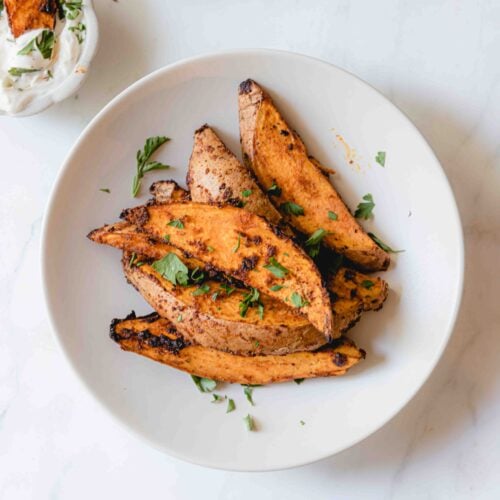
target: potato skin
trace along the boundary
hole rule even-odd
[[[207,203],[228,204],[238,206],[244,205],[244,209],[263,217],[271,223],[278,225],[282,220],[282,216],[274,207],[257,183],[253,174],[246,166],[242,165],[236,157],[225,145],[212,129],[206,124],[195,132],[193,149],[190,159],[187,180],[192,200],[196,202]],[[247,197],[244,192],[251,192]]]
[[[244,160],[253,171],[262,187],[266,190],[275,182],[281,190],[281,196],[271,197],[271,201],[277,207],[286,202],[293,202],[303,207],[304,215],[288,215],[287,220],[302,233],[310,235],[320,227],[329,232],[322,242],[336,252],[344,255],[363,270],[374,271],[387,269],[390,262],[390,256],[376,245],[355,219],[327,177],[309,157],[305,146],[297,133],[288,126],[275,107],[270,97],[253,80],[247,80],[240,85],[239,96],[240,132]],[[337,216],[337,221],[328,218],[328,211],[333,211]]]
[[[304,303],[300,310],[318,330],[323,332],[327,339],[332,338],[333,330],[331,305],[329,296],[318,270],[312,260],[290,239],[279,233],[263,219],[245,210],[226,205],[220,207],[190,202],[141,206],[123,211],[122,217],[157,240],[168,235],[171,244],[198,259],[230,276],[240,280],[247,286],[256,288],[261,292],[282,301],[286,305],[293,305],[292,294],[299,294]],[[289,271],[284,278],[279,278],[263,267],[268,264],[272,257]],[[182,222],[182,229],[168,224],[176,219]],[[270,290],[275,285],[282,285],[281,290]]]
[[[10,28],[12,33],[15,38],[30,30],[42,28],[53,30],[55,26],[55,21],[57,8],[55,0],[4,0],[5,8],[7,12]]]
[[[365,357],[365,352],[357,348],[353,342],[345,338],[337,340],[333,346],[327,346],[316,352],[298,352],[281,356],[270,355],[266,356],[258,355],[251,357],[237,355],[189,343],[178,333],[172,323],[154,314],[139,318],[133,314],[123,320],[113,320],[110,330],[110,337],[118,343],[123,350],[134,352],[191,374],[223,382],[246,384],[267,384],[288,381],[295,379],[344,375],[352,367]]]
[[[264,317],[260,320],[256,308],[249,308],[245,317],[239,315],[239,304],[246,290],[237,289],[229,295],[221,290],[221,283],[212,280],[204,281],[211,291],[207,294],[192,296],[198,286],[176,286],[162,277],[148,263],[137,267],[130,264],[130,254],[125,253],[122,262],[126,278],[159,314],[173,323],[186,340],[207,347],[244,355],[268,354],[281,355],[293,352],[317,349],[326,343],[324,335],[313,327],[304,316],[300,315],[297,311],[283,306],[279,301],[263,295]],[[214,302],[212,295],[218,290],[219,294]]]

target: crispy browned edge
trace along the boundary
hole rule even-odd
[[[337,225],[333,226],[331,222],[325,219],[321,226],[331,232],[324,238],[323,243],[331,247],[334,251],[344,254],[360,268],[371,271],[384,270],[389,266],[390,260],[389,254],[380,248],[368,235],[352,215],[340,196],[330,182],[324,179],[324,172],[320,172],[317,160],[311,158],[307,153],[306,147],[296,132],[288,126],[274,105],[271,98],[255,81],[248,79],[240,84],[239,91],[240,134],[244,161],[254,172],[261,185],[265,183],[262,176],[273,177],[270,173],[271,166],[276,163],[277,168],[274,173],[283,172],[283,159],[279,162],[269,162],[259,173],[254,155],[259,112],[263,105],[269,106],[282,122],[281,130],[269,127],[268,133],[272,134],[276,141],[283,142],[287,136],[293,142],[280,153],[285,159],[291,155],[298,155],[306,160],[301,171],[308,176],[308,184],[317,185],[317,189],[327,190],[336,205],[333,210],[342,215],[343,224],[352,227],[352,234],[356,236],[348,236],[348,231]],[[318,225],[315,216],[309,221],[306,214],[300,217],[288,216],[287,220],[300,231],[310,234],[317,229]],[[294,186],[295,200],[301,200],[298,186]],[[270,200],[276,205],[284,201],[278,197]],[[292,156],[290,165],[296,165],[296,157]],[[356,240],[356,244],[351,246],[348,241],[352,243]],[[291,179],[296,179],[292,174]],[[271,182],[268,178],[266,182]]]
[[[56,0],[4,0],[5,8],[7,12],[10,29],[15,39],[27,31],[42,28],[53,30],[55,26],[57,7]]]
[[[300,352],[279,356],[241,356],[187,343],[169,321],[161,318],[155,313],[139,318],[133,313],[126,318],[113,320],[110,327],[110,336],[123,350],[133,352],[194,375],[222,382],[246,384],[267,384],[297,379],[343,375],[353,366],[365,357],[365,352],[357,348],[351,340],[344,338],[339,339],[333,344],[314,352]]]

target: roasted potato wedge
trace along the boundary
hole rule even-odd
[[[190,160],[187,181],[191,195],[193,201],[203,203],[218,203],[242,206],[247,210],[263,217],[270,222],[277,225],[282,221],[282,217],[258,185],[251,171],[245,166],[241,164],[234,154],[230,151],[216,134],[207,124],[195,131],[194,144]]]
[[[56,0],[4,0],[5,7],[7,14],[11,31],[15,38],[30,30],[45,28],[53,31],[55,24],[57,5]]]
[[[280,196],[274,196],[270,198],[274,205],[288,212],[287,219],[293,226],[306,235],[310,235],[321,227],[329,233],[323,238],[323,243],[334,251],[343,255],[361,268],[370,271],[385,270],[391,261],[389,255],[376,244],[357,222],[329,180],[308,156],[306,148],[299,136],[286,123],[275,107],[270,97],[251,79],[240,84],[239,97],[240,132],[244,160],[253,171],[263,189],[269,189],[274,182],[281,190]],[[302,210],[286,210],[290,202],[297,204]],[[335,221],[329,217],[329,212],[336,214]]]
[[[298,352],[281,356],[240,356],[197,345],[188,344],[171,322],[154,314],[138,318],[133,314],[123,320],[113,320],[110,330],[110,337],[118,343],[123,350],[136,353],[194,375],[224,382],[246,384],[267,384],[292,380],[296,379],[344,375],[349,369],[365,357],[365,352],[357,348],[353,342],[344,338],[339,339],[331,346],[326,346],[317,352]]]
[[[131,264],[130,254],[125,253],[122,261],[125,274],[128,280],[161,316],[170,320],[188,341],[216,349],[244,355],[267,354],[281,355],[301,350],[313,350],[325,344],[324,334],[315,329],[306,318],[295,310],[283,306],[281,302],[267,296],[260,297],[265,311],[261,320],[256,307],[250,307],[244,317],[240,317],[239,306],[246,290],[234,287],[234,291],[228,294],[221,286],[220,282],[209,280],[204,283],[210,289],[206,294],[195,295],[198,286],[175,286],[159,274],[148,264],[144,264],[139,267]]]
[[[318,330],[324,333],[327,339],[332,338],[333,331],[332,312],[329,295],[323,284],[318,270],[310,258],[290,239],[274,232],[273,227],[263,219],[245,210],[229,206],[216,206],[194,203],[172,203],[170,204],[141,206],[123,211],[122,217],[156,239],[168,237],[171,244],[223,272],[240,280],[246,285],[277,299],[290,306],[298,308]]]

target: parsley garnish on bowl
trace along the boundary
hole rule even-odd
[[[164,170],[170,168],[170,166],[157,161],[151,160],[151,156],[157,151],[159,147],[170,140],[170,138],[163,136],[154,136],[146,139],[146,140],[143,150],[137,151],[136,159],[137,161],[136,173],[133,180],[132,187],[132,196],[136,197],[140,189],[142,178],[144,177],[145,173],[156,170]]]

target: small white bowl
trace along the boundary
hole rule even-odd
[[[74,71],[68,75],[66,79],[57,87],[46,94],[34,97],[27,105],[24,109],[16,113],[10,114],[0,110],[0,115],[6,115],[16,117],[21,117],[34,115],[43,111],[54,104],[64,100],[77,92],[84,82],[88,72],[90,64],[96,52],[99,37],[97,16],[96,15],[92,0],[83,0],[83,4],[85,11],[86,37],[81,53],[75,68],[81,68],[81,71]]]

